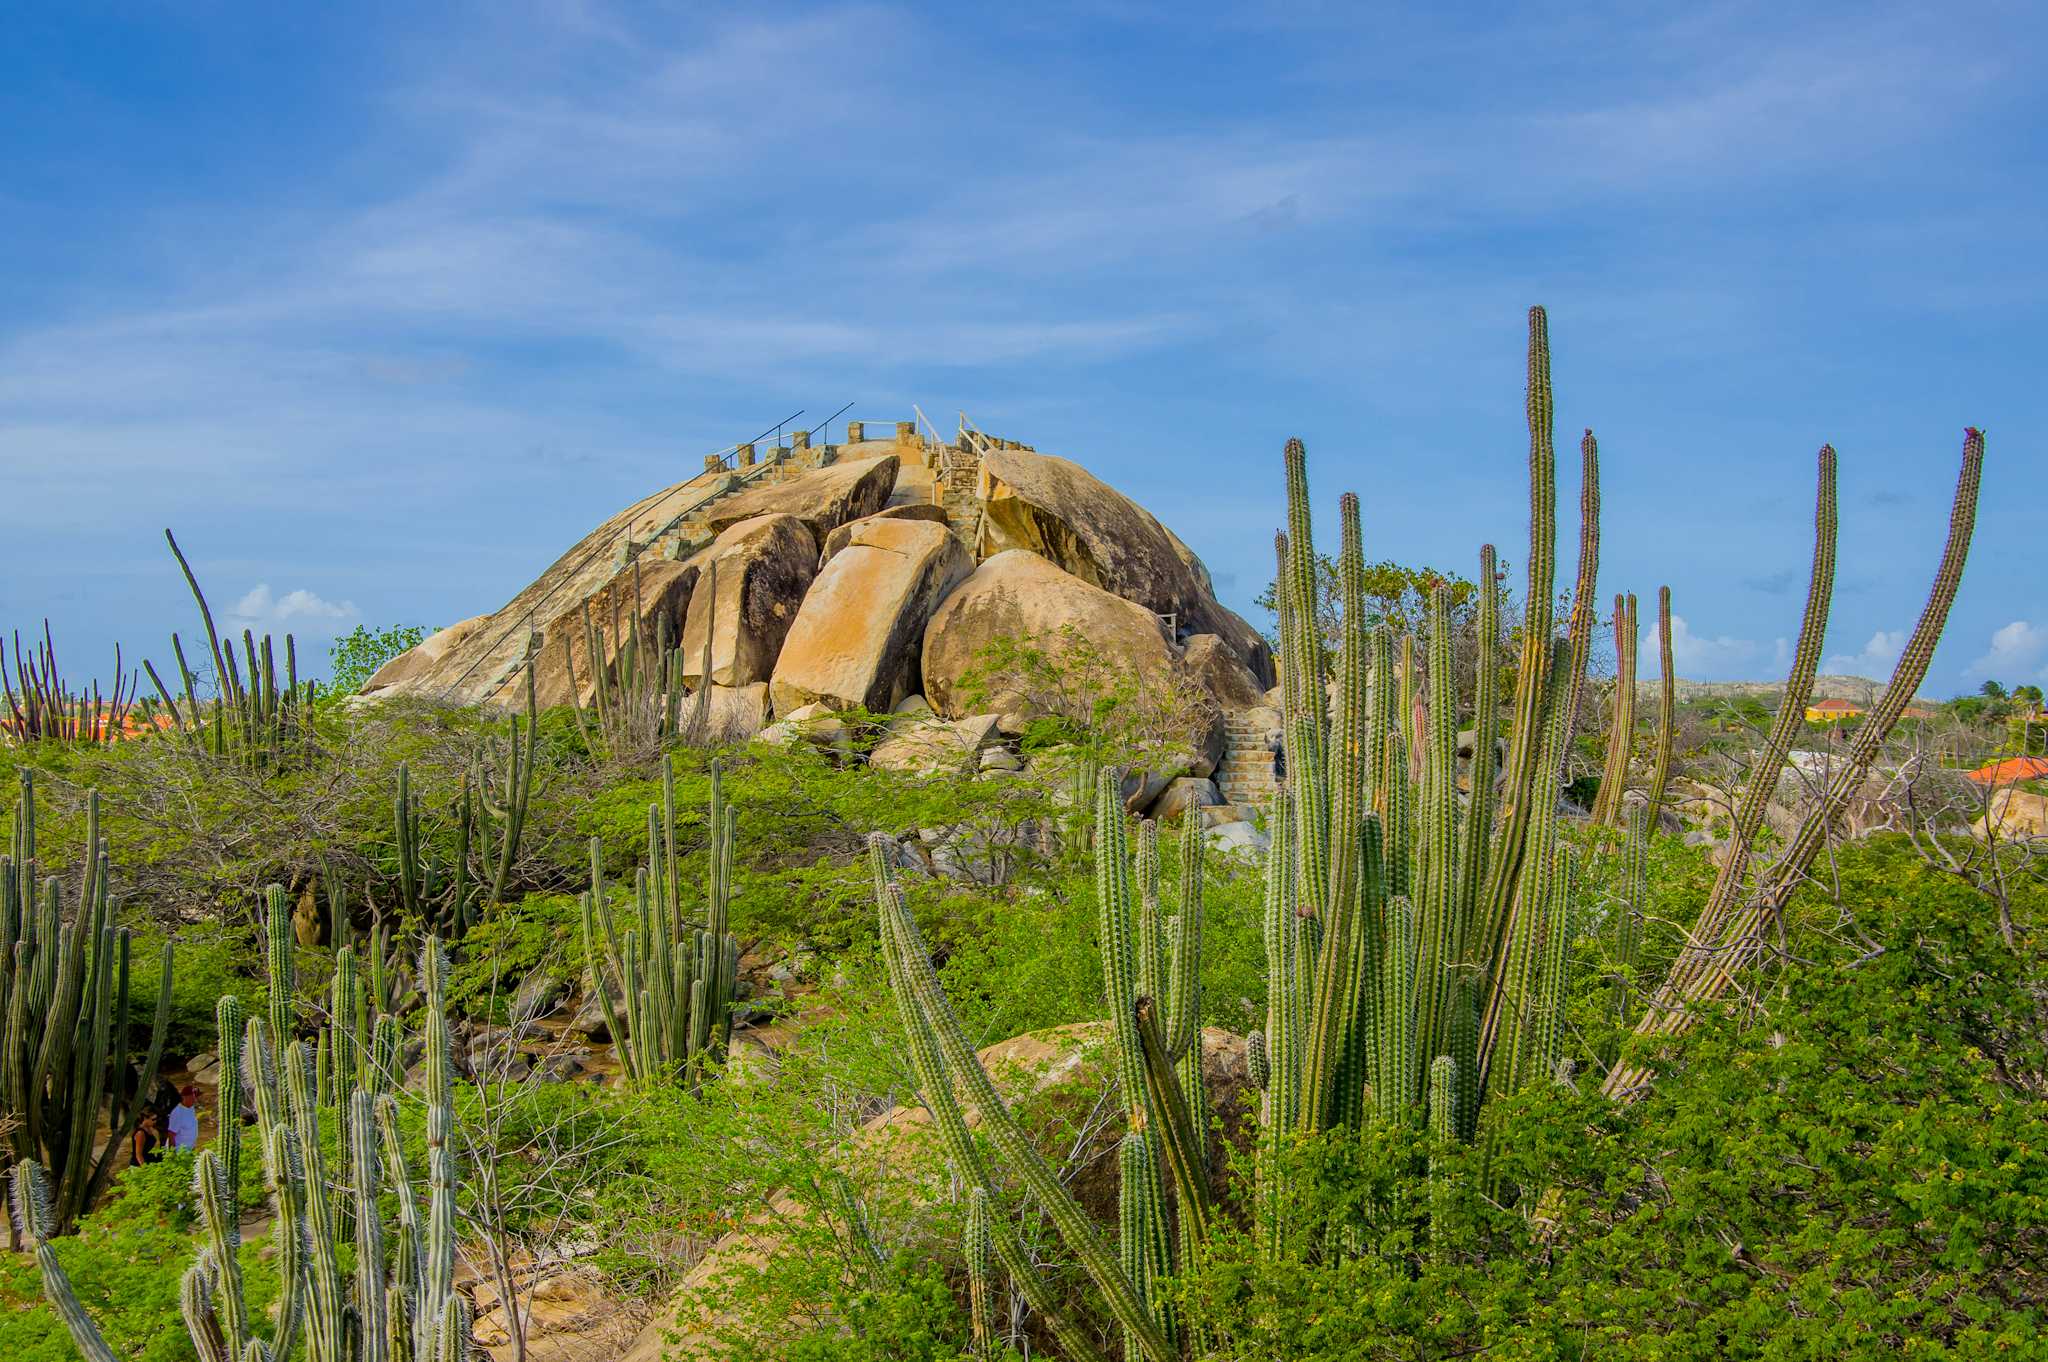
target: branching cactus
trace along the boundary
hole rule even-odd
[[[703,922],[691,921],[682,904],[676,851],[673,764],[665,765],[662,804],[649,808],[648,861],[636,871],[633,923],[621,932],[602,880],[600,846],[592,840],[592,887],[582,898],[583,939],[597,997],[628,1077],[639,1084],[678,1080],[695,1088],[727,1052],[738,969],[738,944],[728,925],[737,815],[724,799],[720,766],[713,762],[708,817],[709,857]]]
[[[241,1150],[235,1122],[225,1122],[222,1138],[194,1159],[194,1191],[203,1234],[201,1247],[181,1286],[181,1310],[200,1362],[285,1362],[302,1344],[307,1362],[467,1362],[471,1311],[453,1285],[456,1184],[452,1082],[445,1008],[445,964],[437,941],[427,942],[419,966],[426,993],[424,1092],[427,1120],[427,1214],[422,1221],[396,1118],[397,1098],[356,1085],[340,1105],[342,1162],[330,1168],[321,1137],[322,1108],[306,1043],[295,1038],[273,1051],[263,1018],[249,1017],[239,1046],[249,1059],[262,1127],[261,1145],[282,1294],[266,1339],[246,1299],[240,1269],[238,1215],[229,1178]],[[26,1160],[14,1170],[15,1217],[38,1249],[45,1289],[85,1358],[114,1358],[43,1241],[53,1224],[41,1165]],[[245,1016],[238,1003],[222,1000],[223,1064],[238,1049],[232,1030]],[[399,1207],[397,1232],[387,1233],[378,1207],[387,1190]]]
[[[130,1087],[131,1041],[130,932],[114,927],[110,893],[110,857],[101,832],[98,794],[88,795],[83,863],[67,921],[59,879],[41,875],[36,838],[36,799],[32,771],[24,766],[9,852],[0,856],[0,1116],[6,1117],[8,1161],[37,1160],[49,1182],[47,1234],[65,1235],[104,1192],[142,1114],[161,1064],[171,1002],[172,947],[164,944],[151,1034],[136,1083]],[[108,1130],[103,1142],[97,1131],[104,1111]]]

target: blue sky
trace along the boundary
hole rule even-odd
[[[1305,439],[1319,503],[1359,491],[1372,555],[1469,569],[1487,539],[1519,566],[1525,535],[1523,309],[1550,307],[1566,508],[1575,504],[1577,431],[1594,426],[1605,462],[1604,590],[1674,588],[1683,676],[1769,676],[1800,612],[1817,446],[1841,451],[1844,528],[1829,668],[1885,675],[1937,558],[1964,425],[1985,427],[1989,448],[1977,545],[1929,691],[2048,675],[2048,595],[2041,588],[2048,299],[2048,22],[2037,4],[1460,6],[1080,4],[1014,6],[240,5],[193,2],[17,11],[0,59],[0,626],[53,624],[73,673],[106,665],[114,639],[156,657],[193,621],[159,531],[174,526],[222,612],[298,633],[311,653],[356,622],[441,624],[497,607],[598,519],[798,407],[893,422],[915,404],[1077,459],[1155,511],[1207,559],[1227,600],[1244,611],[1269,575],[1284,438]]]

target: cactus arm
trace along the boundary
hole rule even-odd
[[[1568,760],[1585,689],[1586,674],[1597,617],[1595,603],[1598,574],[1600,519],[1600,496],[1597,440],[1589,427],[1582,436],[1581,524],[1578,569],[1575,581],[1568,630],[1571,646],[1569,685],[1565,700],[1569,717],[1564,750]]]
[[[1140,1039],[1149,1107],[1161,1118],[1145,1128],[1155,1134],[1173,1176],[1180,1216],[1194,1243],[1206,1243],[1212,1211],[1207,1181],[1205,1139],[1195,1129],[1160,1028],[1154,1000],[1141,996],[1135,1006],[1136,1029]]]
[[[1497,960],[1509,930],[1513,903],[1533,801],[1552,670],[1552,638],[1555,561],[1555,455],[1552,439],[1552,397],[1546,313],[1542,307],[1529,309],[1528,382],[1527,403],[1530,438],[1530,535],[1523,635],[1506,772],[1501,801],[1506,820],[1497,833],[1490,859],[1481,938],[1474,959]]]
[[[1734,818],[1725,856],[1707,900],[1665,982],[1652,999],[1645,1024],[1661,1031],[1683,1006],[1683,998],[1701,976],[1708,974],[1725,926],[1744,890],[1752,848],[1792,740],[1801,727],[1820,659],[1834,577],[1836,542],[1836,456],[1832,446],[1823,446],[1818,459],[1814,555],[1805,611],[1790,674],[1764,748],[1758,753]]]
[[[145,1093],[160,1071],[168,1032],[173,999],[173,945],[166,940],[160,955],[159,988],[153,1018],[150,1038],[141,1070],[134,1102],[119,1125],[110,1131],[110,1138],[95,1169],[83,1205],[88,1208],[96,1204],[112,1181],[118,1163],[140,1121],[145,1104]],[[239,1122],[239,1100],[234,1111]]]
[[[958,1076],[970,1102],[982,1117],[982,1126],[1002,1156],[1047,1213],[1075,1258],[1100,1290],[1112,1314],[1134,1334],[1148,1362],[1174,1362],[1174,1353],[1131,1281],[1070,1193],[1044,1160],[989,1078],[943,992],[914,922],[896,894],[885,894],[881,905],[885,930],[895,935],[892,951],[909,991],[902,996],[923,1012],[950,1070]]]
[[[44,1169],[35,1159],[25,1159],[15,1165],[11,1188],[14,1220],[35,1254],[46,1300],[61,1319],[85,1362],[118,1362],[118,1358],[84,1308],[47,1239],[58,1232]]]
[[[977,1362],[995,1362],[1000,1344],[997,1335],[991,1266],[993,1249],[988,1194],[984,1188],[974,1186],[969,1193],[967,1220],[963,1235],[963,1256],[968,1275],[973,1352]]]
[[[1659,725],[1652,776],[1647,796],[1650,811],[1651,831],[1655,831],[1666,795],[1674,748],[1676,721],[1675,677],[1673,657],[1670,590],[1669,585],[1658,588],[1658,638],[1661,673]]]

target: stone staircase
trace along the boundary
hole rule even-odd
[[[938,481],[938,498],[946,513],[947,522],[957,537],[972,551],[976,546],[981,510],[978,488],[979,463],[963,451],[956,449],[949,452],[953,461]]]
[[[1226,714],[1226,751],[1214,777],[1220,793],[1226,803],[1247,811],[1264,806],[1279,787],[1280,772],[1275,747],[1278,735],[1268,725],[1250,717],[1256,711],[1239,711]]]

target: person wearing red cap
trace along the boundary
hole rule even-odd
[[[196,1085],[187,1084],[180,1090],[180,1103],[170,1111],[168,1119],[169,1147],[179,1150],[195,1150],[198,1143],[198,1124],[196,1106],[199,1090]]]

